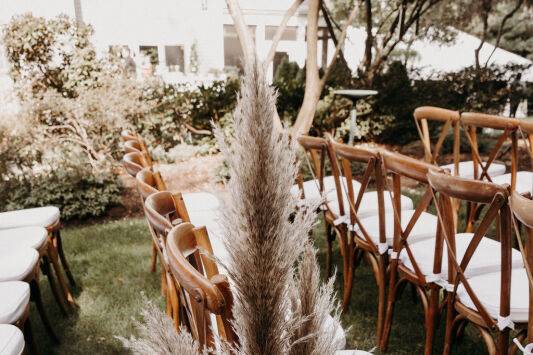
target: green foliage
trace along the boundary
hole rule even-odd
[[[305,70],[299,67],[297,63],[293,62],[289,62],[287,58],[284,58],[277,68],[273,81],[273,86],[277,89],[278,95],[276,104],[279,116],[282,121],[293,123],[295,120],[304,97]]]
[[[60,207],[62,220],[81,219],[102,215],[110,207],[119,203],[121,188],[117,176],[108,168],[102,168],[96,173],[87,165],[63,162],[56,168],[40,172],[33,175],[15,175],[3,183],[0,210],[10,210],[50,205]]]

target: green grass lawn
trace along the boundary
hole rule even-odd
[[[142,305],[142,293],[164,306],[159,289],[159,275],[149,273],[150,239],[148,230],[143,219],[129,219],[96,225],[66,228],[63,233],[64,246],[79,286],[75,296],[80,307],[78,311],[65,318],[60,313],[52,297],[46,279],[42,279],[43,294],[56,330],[61,339],[61,343],[58,347],[49,342],[40,322],[36,311],[32,309],[31,318],[39,348],[43,354],[105,354],[126,353],[119,341],[114,338],[118,335],[127,336],[133,333],[132,317],[138,318],[139,310]],[[369,350],[374,347],[377,291],[370,268],[363,264],[356,272],[352,302],[349,312],[342,317],[343,324],[347,329],[348,347]],[[388,354],[417,354],[422,352],[424,338],[422,305],[414,300],[407,288],[397,306]],[[481,340],[471,328],[459,345],[458,354],[485,354]],[[323,226],[318,225],[315,231],[316,246],[320,249],[319,259],[322,264],[325,259],[325,242],[322,234]],[[336,248],[335,257],[337,264],[337,284],[339,295],[342,276],[341,259]],[[436,349],[441,349],[443,334],[443,325],[438,329]]]

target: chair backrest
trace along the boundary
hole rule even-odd
[[[460,150],[460,128],[459,124],[460,116],[460,112],[432,106],[423,106],[415,109],[413,114],[418,133],[423,144],[425,160],[430,163],[437,163],[441,149],[451,129],[453,130],[453,156],[455,167],[455,171],[458,171],[458,167]],[[429,128],[428,121],[432,121],[442,124],[436,143],[432,144],[432,140],[431,133]]]
[[[527,336],[528,334],[528,342],[533,344],[533,200],[530,199],[521,195],[515,191],[511,194],[510,202],[511,210],[514,216],[525,228],[525,246],[523,245],[520,233],[520,229],[516,226],[516,236],[523,256],[529,283],[529,314]]]
[[[379,150],[373,148],[361,146],[352,146],[345,144],[336,142],[330,139],[328,143],[332,164],[332,169],[335,182],[339,212],[342,217],[349,210],[350,224],[359,226],[364,238],[371,248],[376,248],[374,244],[361,223],[357,215],[364,195],[370,183],[373,178],[376,184],[378,207],[378,213],[380,222],[380,243],[386,243],[384,213],[385,215],[384,198],[384,186],[383,175],[381,169],[381,156]],[[358,192],[355,191],[351,182],[353,178],[353,172],[357,165],[364,167],[364,172],[360,181],[361,185]],[[345,206],[345,201],[344,196],[347,196],[348,206]]]
[[[133,139],[125,141],[123,145],[125,153],[129,153],[134,152],[142,153],[142,149],[140,144],[138,140],[136,139]]]
[[[522,133],[527,140],[527,142],[525,142],[528,146],[528,152],[529,152],[532,165],[533,167],[533,121],[529,120],[520,120],[519,125],[519,127]]]
[[[327,150],[327,140],[323,138],[307,136],[301,136],[297,139],[299,144],[303,148],[305,155],[304,157],[305,161],[300,163],[306,165],[307,165],[314,179],[318,179],[319,191],[323,193],[324,187],[324,181]],[[302,185],[303,181],[301,174],[298,174],[297,180],[302,196],[305,197],[304,189]]]
[[[137,140],[138,138],[137,134],[136,134],[133,132],[128,130],[124,130],[120,132],[121,140],[124,142],[131,140]]]
[[[216,328],[221,338],[233,345],[238,341],[231,324],[233,299],[227,278],[219,273],[211,257],[213,253],[204,227],[201,234],[191,223],[183,223],[171,229],[166,240],[169,266],[173,277],[179,286],[181,311],[180,323],[186,326],[195,339],[203,346],[214,347],[214,338],[211,330],[215,328],[210,314],[216,315]],[[199,236],[204,235],[203,239]]]
[[[465,275],[468,265],[482,238],[488,238],[486,234],[491,226],[496,225],[496,239],[500,242],[501,250],[501,274],[499,316],[508,317],[510,313],[511,267],[512,263],[511,222],[511,213],[508,202],[509,198],[509,187],[495,184],[485,181],[475,180],[456,177],[443,173],[430,170],[428,174],[428,180],[438,201],[437,206],[437,212],[448,254],[448,279],[453,285],[453,294],[457,291],[458,284],[461,282],[486,326],[491,328],[496,326],[496,322],[489,314],[470,285]],[[454,210],[451,198],[488,205],[485,215],[479,222],[461,260],[456,255],[455,231],[453,218]]]
[[[143,201],[150,195],[159,191],[166,191],[166,186],[159,172],[154,172],[148,168],[145,168],[138,172],[136,176],[137,188],[141,197]]]
[[[517,160],[518,149],[517,132],[519,125],[519,120],[511,118],[480,113],[469,112],[461,113],[461,117],[460,121],[465,131],[467,139],[471,149],[474,173],[474,178],[476,179],[492,181],[488,173],[489,166],[502,154],[502,145],[510,138],[511,140],[511,171],[512,175],[511,184],[513,190],[516,184]],[[497,140],[496,143],[489,153],[488,159],[484,162],[480,155],[478,146],[477,133],[477,128],[490,128],[494,130],[502,131]]]
[[[163,236],[167,234],[173,226],[175,224],[186,222],[191,222],[188,214],[181,193],[173,194],[168,191],[161,191],[149,195],[144,202],[144,210],[149,223],[156,233]]]
[[[133,152],[140,152],[144,157],[147,163],[151,166],[153,165],[153,161],[149,152],[146,144],[141,136],[133,132],[124,129],[121,133],[121,139],[124,143],[124,149],[126,153]]]
[[[413,267],[416,275],[422,282],[426,281],[410,248],[409,241],[410,233],[422,214],[429,208],[433,201],[433,194],[430,187],[427,176],[429,171],[435,171],[444,173],[444,170],[432,164],[415,159],[411,157],[387,150],[381,149],[380,151],[383,164],[384,179],[387,189],[390,193],[394,216],[394,229],[393,250],[398,256],[403,249],[405,249]],[[402,182],[402,178],[407,178],[415,180],[425,187],[425,192],[415,207],[415,211],[412,215],[405,228],[402,227],[401,198]],[[435,243],[435,251],[434,255],[438,258],[442,253],[442,239],[440,235],[440,226],[437,226],[436,233],[436,240],[441,243]],[[392,176],[392,186],[388,186],[388,181],[387,176]]]
[[[123,156],[122,163],[128,174],[133,177],[136,177],[137,173],[142,170],[146,167],[150,167],[150,166],[145,159],[141,153],[135,152],[130,152],[132,153],[127,153]]]

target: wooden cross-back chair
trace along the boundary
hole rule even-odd
[[[126,153],[133,152],[138,152],[142,154],[146,160],[147,164],[151,166],[153,165],[153,161],[144,140],[139,134],[125,130],[121,132],[121,139],[124,144],[124,149]]]
[[[459,172],[460,146],[460,112],[432,106],[423,106],[415,109],[413,116],[414,116],[415,124],[420,138],[423,145],[425,161],[434,164],[439,164],[440,153],[445,142],[451,130],[453,133],[453,143],[452,154],[453,152],[452,172]],[[432,144],[432,135],[430,130],[428,121],[443,124],[439,131],[437,140]]]
[[[523,285],[528,285],[528,288],[522,290],[523,297],[522,300],[522,306],[529,309],[528,316],[527,325],[517,337],[517,341],[521,342],[527,339],[527,344],[533,344],[533,201],[514,191],[511,196],[510,201],[510,207],[515,219],[513,224],[520,249],[525,260],[525,269],[513,270],[512,278],[514,282]],[[522,242],[520,230],[517,221],[524,226],[525,231],[524,235],[525,239],[525,244]],[[525,295],[529,289],[529,297],[526,299]]]
[[[442,231],[442,240],[446,248],[441,261],[436,261],[436,272],[441,272],[440,267],[447,261],[446,331],[445,336],[444,353],[449,355],[454,334],[461,333],[467,323],[473,325],[480,333],[485,343],[489,354],[507,354],[509,349],[509,332],[513,322],[521,322],[516,316],[516,300],[520,295],[515,288],[516,282],[510,280],[514,270],[524,268],[521,253],[512,248],[511,221],[511,213],[508,202],[510,186],[503,186],[485,181],[467,179],[430,171],[427,176],[434,195],[438,200],[437,211]],[[473,234],[456,234],[454,224],[454,209],[452,205],[452,199],[487,205],[486,213],[478,223]],[[486,235],[494,225],[496,233],[495,241]]]
[[[384,185],[380,155],[377,149],[361,146],[351,146],[330,140],[329,145],[337,196],[337,200],[328,204],[328,210],[326,215],[331,214],[328,218],[332,220],[338,231],[343,261],[344,290],[343,295],[343,308],[347,309],[351,296],[354,270],[360,259],[364,257],[372,267],[379,291],[378,304],[377,338],[379,343],[384,318],[387,253],[388,247],[385,232],[386,223],[385,218],[386,212],[391,211],[392,203],[384,199]],[[353,179],[354,173],[358,167],[364,169],[361,180],[357,189],[352,185],[344,183]],[[408,197],[402,196],[400,200],[402,209],[412,209],[412,202]],[[376,191],[369,191],[370,182],[375,183]]]
[[[189,222],[184,203],[180,194],[173,194],[167,191],[161,191],[149,195],[144,202],[144,211],[158,248],[157,249],[162,270],[162,289],[165,294],[166,300],[166,313],[173,318],[176,326],[179,327],[179,302],[177,286],[171,278],[170,271],[166,256],[166,243],[167,235],[174,226],[185,222]]]
[[[408,282],[415,287],[424,307],[426,339],[425,344],[425,354],[431,355],[436,318],[439,308],[439,297],[440,287],[433,271],[434,254],[438,257],[442,254],[441,245],[435,242],[439,239],[438,217],[427,212],[428,208],[434,203],[432,194],[427,178],[427,174],[430,170],[445,171],[432,164],[390,151],[382,150],[381,155],[384,167],[383,172],[386,177],[392,177],[384,179],[387,192],[385,197],[392,199],[394,223],[394,231],[391,236],[389,231],[386,239],[392,239],[392,250],[390,258],[390,266],[389,287],[386,316],[380,346],[383,351],[387,348],[392,324],[393,312],[397,294]],[[400,210],[400,199],[402,188],[402,184],[404,180],[415,181],[426,189],[414,210]]]
[[[479,113],[466,112],[461,114],[460,123],[464,130],[471,149],[472,161],[471,169],[473,173],[467,177],[479,180],[485,180],[501,184],[507,184],[511,185],[511,189],[515,190],[517,175],[518,138],[517,133],[519,121],[517,119]],[[483,129],[488,128],[501,132],[498,137],[495,144],[489,153],[488,158],[484,161],[479,152],[477,133],[478,129]],[[511,173],[505,174],[506,168],[505,163],[496,163],[496,159],[504,153],[503,145],[509,140],[511,141],[510,151],[511,153]],[[467,203],[467,230],[471,230],[473,222],[478,218],[480,211],[477,204]]]
[[[181,308],[179,313],[180,324],[185,326],[202,347],[216,348],[213,331],[218,332],[218,337],[232,345],[236,345],[237,341],[231,322],[233,318],[232,313],[233,299],[228,280],[224,275],[219,274],[216,263],[212,259],[213,251],[205,227],[199,229],[188,223],[182,223],[171,230],[167,236],[166,247],[171,274],[178,287]]]
[[[124,155],[122,160],[122,164],[126,171],[130,176],[135,178],[138,172],[146,168],[151,168],[150,166],[144,158],[142,154],[138,152],[131,152]]]

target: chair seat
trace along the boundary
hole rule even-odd
[[[379,214],[378,213],[378,195],[376,191],[369,192],[364,192],[361,203],[359,207],[357,216],[360,219]],[[401,206],[402,210],[413,210],[413,202],[409,197],[401,195]],[[336,198],[327,204],[329,209],[335,216],[339,216],[339,206]],[[384,196],[384,201],[385,211],[393,211],[392,204],[388,191],[385,191]],[[343,193],[343,202],[345,214],[348,215],[350,210],[349,198]]]
[[[20,355],[24,350],[25,344],[23,334],[20,329],[15,326],[8,324],[0,324],[0,355]]]
[[[500,286],[501,276],[500,271],[496,272],[479,275],[468,280],[469,284],[478,298],[480,302],[495,320],[499,316],[500,294]],[[522,268],[512,270],[511,283],[510,317],[513,322],[518,323],[524,323],[528,322],[529,303],[529,285],[526,270]],[[462,283],[457,290],[457,294],[460,301],[469,308],[476,310],[476,308]]]
[[[204,192],[193,192],[189,193],[183,193],[182,196],[185,204],[189,212],[195,211],[212,210],[219,208],[220,202],[216,196],[210,193]]]
[[[60,217],[60,212],[58,208],[54,206],[47,206],[45,207],[41,207],[10,211],[0,213],[0,229],[4,229],[28,226],[36,226],[47,227],[52,225],[58,221]]]
[[[516,182],[515,191],[521,194],[529,193],[533,193],[533,172],[525,171],[518,171],[516,177]],[[509,173],[492,178],[493,182],[497,184],[507,184],[511,185],[511,179],[512,173]]]
[[[2,248],[0,251],[0,282],[7,281],[22,281],[33,272],[39,260],[39,254],[35,249],[29,248],[7,248],[9,249]]]
[[[0,249],[9,248],[32,248],[37,250],[41,248],[46,242],[48,234],[47,230],[43,227],[35,226],[31,226],[27,227],[6,229],[0,229]]]
[[[408,239],[411,244],[417,241],[436,237],[437,217],[426,212],[422,212],[410,233]],[[366,231],[376,245],[379,243],[379,216],[375,215],[360,220]],[[385,215],[385,230],[386,242],[390,248],[393,242],[394,234],[394,216],[393,212],[387,212]],[[401,212],[401,218],[402,228],[404,230],[415,211],[413,210],[405,210]],[[356,225],[355,232],[362,237],[362,234],[358,225]]]
[[[303,186],[305,198],[312,199],[319,199],[321,196],[319,186],[319,181],[316,179],[303,182]],[[326,197],[327,195],[327,200],[337,200],[335,181],[334,176],[325,176],[323,180],[324,184],[323,192]],[[298,184],[294,184],[291,188],[291,193],[295,196],[300,196],[300,189]],[[361,185],[358,181],[352,180],[353,187],[356,192],[360,189]],[[342,186],[347,187],[346,181],[345,177],[340,177],[340,182]]]
[[[473,256],[465,270],[465,277],[471,277],[482,274],[494,272],[500,270],[501,264],[501,246],[499,242],[488,238],[482,238]],[[410,244],[411,250],[418,266],[424,275],[433,275],[433,269],[435,246],[435,239],[429,239]],[[460,263],[473,237],[473,233],[458,233],[456,236],[456,256]],[[446,280],[448,279],[448,263],[447,248],[444,244],[441,271],[439,278]],[[512,254],[512,264],[514,268],[523,268],[523,263],[522,256],[518,250],[513,249]],[[400,253],[400,259],[405,266],[411,270],[415,270],[405,250]]]
[[[30,299],[30,291],[29,284],[21,281],[11,281],[9,282],[0,282],[0,324],[14,324],[23,316]]]
[[[470,178],[470,179],[474,178],[474,164],[471,160],[469,161],[463,161],[459,162],[459,176],[465,178]],[[505,174],[506,168],[504,164],[496,163],[494,162],[489,166],[488,173],[491,178],[497,176]],[[441,166],[441,168],[450,170],[451,174],[454,175],[455,168],[453,163]],[[481,174],[482,170],[481,165],[479,165],[478,174]]]

